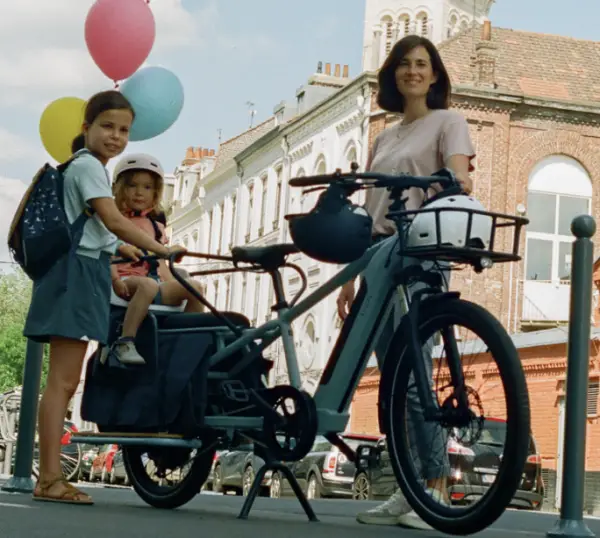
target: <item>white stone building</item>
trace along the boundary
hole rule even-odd
[[[317,71],[297,92],[295,102],[283,102],[274,109],[274,114],[263,123],[222,144],[216,155],[190,148],[184,162],[176,171],[174,209],[169,218],[171,240],[195,251],[227,255],[233,245],[261,245],[290,241],[284,215],[311,210],[319,193],[303,196],[300,189],[291,189],[287,184],[290,177],[331,172],[337,168],[348,169],[351,162],[356,161],[364,169],[370,144],[369,127],[374,117],[382,114],[374,105],[377,70],[395,41],[408,33],[425,35],[437,43],[486,16],[493,0],[366,0],[363,70],[353,81],[348,77],[348,66],[319,64]],[[332,295],[296,322],[294,329],[305,386],[309,391],[314,388],[337,336],[339,324],[335,303],[336,296]],[[274,302],[269,277],[252,273],[205,277],[208,299],[220,309],[242,312],[254,323],[262,323],[271,315],[270,307]],[[308,293],[334,275],[339,268],[298,255],[292,261],[303,267],[309,279]],[[293,271],[285,270],[286,295],[291,298],[298,289],[300,281]],[[273,356],[277,361],[274,376],[279,383],[286,377],[280,349],[275,346]],[[223,267],[218,263],[200,263],[187,270]]]
[[[265,122],[235,138],[222,144],[215,159],[207,158],[179,167],[176,173],[176,192],[182,194],[169,218],[171,242],[182,244],[192,251],[227,254],[233,245],[261,245],[290,241],[285,216],[290,213],[306,211],[313,207],[318,193],[303,195],[301,189],[291,189],[287,183],[291,177],[331,171],[338,167],[348,169],[351,161],[365,162],[368,142],[368,126],[371,95],[375,81],[373,75],[366,73],[351,82],[346,69],[336,65],[333,76],[328,64],[324,72],[313,75],[306,85],[298,89],[296,103],[283,103],[276,107],[274,115]],[[253,323],[262,323],[271,315],[269,307],[275,303],[269,276],[250,273],[206,277],[208,299],[220,309],[243,312]],[[309,390],[317,380],[333,343],[338,325],[333,297],[316,307],[295,324],[296,337],[302,369]],[[292,261],[304,268],[309,281],[308,293],[335,273],[338,267],[318,263],[302,255],[296,255]],[[284,275],[287,296],[291,298],[299,290],[300,280],[292,270],[286,269]],[[205,262],[196,265],[204,269],[222,267],[221,263]],[[276,377],[284,373],[277,367]]]

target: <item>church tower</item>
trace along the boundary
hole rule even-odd
[[[482,23],[487,17],[494,0],[365,0],[366,4],[363,46],[363,71],[375,71],[380,67],[395,42],[409,34],[424,35],[437,45],[460,31],[469,27],[473,22]]]

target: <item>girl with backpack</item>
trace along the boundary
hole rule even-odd
[[[67,482],[63,475],[60,460],[61,438],[68,405],[80,382],[82,367],[89,341],[106,342],[109,330],[109,308],[111,288],[110,257],[116,254],[136,260],[143,255],[142,249],[164,256],[185,251],[182,247],[167,247],[144,232],[121,213],[115,203],[106,166],[109,160],[121,154],[127,146],[130,128],[134,118],[134,110],[126,98],[118,91],[106,91],[93,96],[87,103],[81,134],[73,141],[74,158],[63,171],[63,191],[64,207],[68,220],[72,223],[87,213],[80,239],[71,251],[57,260],[42,277],[34,280],[31,303],[24,330],[24,336],[37,341],[50,344],[50,361],[46,387],[39,406],[39,440],[40,458],[39,477],[33,493],[34,500],[78,504],[93,504],[92,498]]]
[[[146,362],[136,349],[134,341],[138,330],[147,314],[151,304],[159,304],[167,306],[177,306],[187,301],[185,312],[201,312],[205,307],[173,277],[164,260],[155,262],[118,264],[111,267],[114,293],[118,296],[130,301],[124,318],[121,336],[113,345],[112,349],[118,359],[125,364],[142,365]],[[164,184],[164,171],[158,160],[148,155],[138,154],[123,158],[115,167],[113,190],[117,207],[132,223],[162,244],[166,243],[165,224],[161,222],[162,211],[160,205]],[[204,292],[201,283],[188,277],[186,281],[200,293]]]

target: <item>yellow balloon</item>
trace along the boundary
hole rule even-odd
[[[81,133],[82,126],[84,119],[86,101],[75,97],[64,97],[50,103],[44,111],[40,119],[39,131],[42,142],[47,152],[59,163],[65,162],[72,156],[71,145],[74,138]]]

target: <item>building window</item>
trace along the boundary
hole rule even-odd
[[[240,309],[243,314],[246,310],[247,288],[247,274],[243,272],[242,277],[242,282],[241,301],[241,305]]]
[[[233,246],[237,240],[236,229],[237,222],[237,218],[236,211],[237,211],[236,204],[237,198],[235,194],[233,194],[231,200],[231,208],[232,212],[231,219],[230,242]]]
[[[400,29],[401,27],[403,33],[402,36],[406,36],[410,34],[410,19],[408,15],[404,15],[399,18]]]
[[[572,219],[579,215],[590,213],[591,207],[592,186],[588,174],[576,160],[562,156],[554,156],[546,159],[537,165],[531,175],[527,200],[527,216],[530,222],[526,230],[526,270],[525,279],[529,281],[564,282],[570,281],[571,265],[571,253],[573,237],[570,230]]]
[[[214,212],[212,209],[209,213],[208,219],[209,223],[208,238],[208,249],[207,249],[209,253],[212,253],[212,250],[214,242],[213,236],[214,230]]]
[[[253,320],[255,323],[258,319],[258,315],[260,300],[260,286],[261,276],[257,275],[255,279],[255,297],[253,307]]]
[[[250,237],[252,232],[252,227],[254,208],[254,183],[249,185],[248,192],[248,198],[249,202],[248,207],[248,220],[247,237],[248,241]]]
[[[219,307],[219,280],[217,277],[214,282],[214,299],[213,303],[216,309],[220,308]]]
[[[451,36],[455,35],[458,29],[458,18],[456,14],[453,14],[450,18],[449,26],[448,28],[447,37],[451,37]]]
[[[428,36],[429,30],[429,24],[428,15],[425,13],[421,13],[417,16],[418,26],[418,30],[421,36],[426,37]]]
[[[227,276],[225,279],[225,311],[229,311],[231,307],[231,276]]]
[[[260,181],[261,193],[261,209],[259,225],[259,236],[262,236],[264,233],[264,226],[266,217],[267,209],[267,196],[268,178],[267,176],[263,176]]]
[[[276,190],[275,205],[274,228],[278,227],[281,210],[281,205],[282,183],[282,169],[281,167],[276,170]]]
[[[598,415],[598,399],[600,391],[600,382],[597,380],[590,380],[588,384],[587,407],[587,417],[594,417]]]
[[[217,253],[218,254],[227,249],[227,244],[221,244],[225,242],[225,206],[223,201],[220,205],[220,213],[221,221],[220,230],[219,243],[217,243],[219,246]]]
[[[385,54],[387,55],[391,51],[393,44],[393,21],[391,17],[387,16],[381,19],[381,24],[384,29],[385,33]]]

